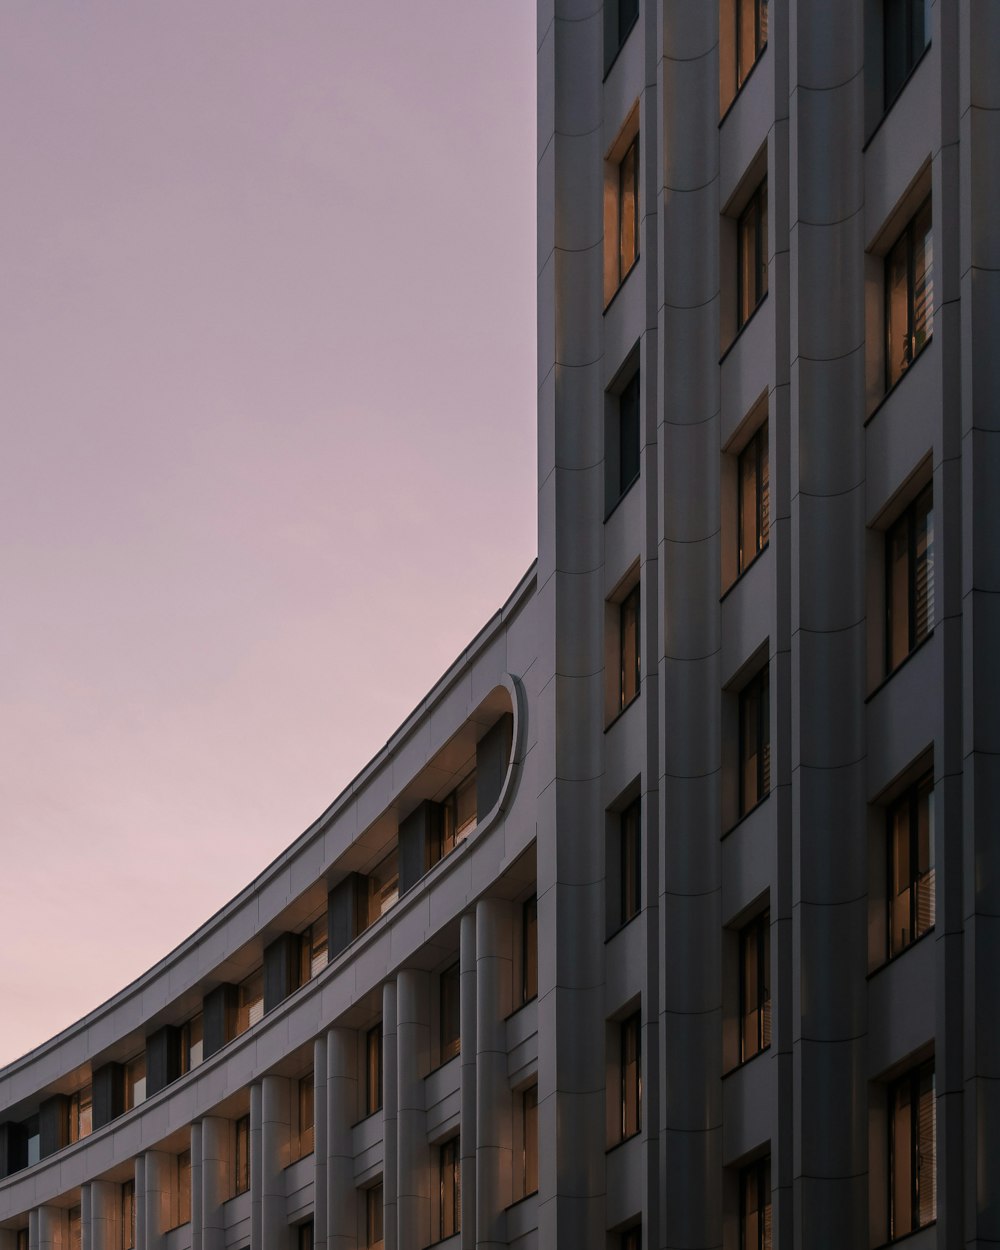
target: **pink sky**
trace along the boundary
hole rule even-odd
[[[535,554],[535,21],[533,0],[398,0],[374,5],[332,0],[5,0],[0,17],[0,207],[1,549],[3,608],[0,649],[0,1063],[9,1061],[85,1014],[164,955],[244,885],[309,824],[374,753],[510,591]]]

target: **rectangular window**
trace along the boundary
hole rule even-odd
[[[640,646],[640,587],[638,582],[619,606],[620,711],[626,708],[638,695],[640,688],[641,667]]]
[[[383,1184],[380,1182],[366,1190],[366,1243],[368,1250],[383,1250],[384,1243],[383,1220]]]
[[[442,802],[441,849],[442,858],[463,841],[475,827],[477,822],[476,791],[476,775],[474,771],[464,780]]]
[[[768,34],[768,0],[735,0],[736,89],[738,91],[766,46]]]
[[[71,1096],[69,1114],[69,1139],[71,1143],[89,1135],[92,1130],[92,1088],[88,1085]]]
[[[441,974],[439,982],[440,1000],[440,1044],[442,1064],[460,1053],[460,971],[459,964],[455,964]]]
[[[934,794],[933,775],[929,772],[888,808],[888,906],[889,956],[895,956],[935,926],[934,814]]]
[[[620,1029],[621,1089],[621,1136],[623,1140],[639,1132],[641,1128],[641,1013],[637,1012],[621,1023]]]
[[[300,936],[300,953],[299,984],[303,985],[318,974],[326,967],[328,960],[328,926],[326,915],[308,927]]]
[[[145,1053],[125,1065],[124,1072],[124,1106],[127,1111],[141,1104],[146,1099],[146,1068]]]
[[[620,1244],[621,1250],[642,1250],[642,1244],[641,1225],[636,1225],[622,1233]]]
[[[884,0],[883,23],[884,104],[887,110],[896,97],[921,56],[927,42],[927,32],[925,26],[925,0]]]
[[[626,39],[638,16],[639,0],[605,0],[604,7],[604,69],[607,73]]]
[[[313,1250],[314,1244],[314,1222],[310,1220],[298,1226],[298,1250]]]
[[[311,1072],[298,1081],[299,1157],[303,1157],[314,1152],[315,1146],[315,1091],[314,1074]]]
[[[639,476],[640,470],[640,376],[637,370],[618,397],[619,423],[619,497],[623,495]]]
[[[755,190],[738,220],[737,233],[737,244],[738,288],[737,292],[738,328],[742,328],[768,291],[767,225],[767,183],[765,179]]]
[[[770,1046],[771,1038],[770,951],[770,927],[769,910],[765,910],[740,932],[740,1020],[741,1062],[747,1060]]]
[[[181,1029],[181,1040],[180,1051],[182,1075],[200,1065],[203,1060],[203,1016],[198,1014],[184,1024]]]
[[[28,1118],[25,1124],[27,1136],[27,1145],[28,1167],[40,1161],[40,1128],[38,1114]]]
[[[399,892],[398,849],[394,849],[377,866],[368,877],[368,913],[367,924],[372,924],[388,911],[398,900]]]
[[[538,1092],[536,1084],[522,1093],[522,1163],[523,1195],[527,1196],[538,1191],[539,1178],[538,1159]]]
[[[738,573],[742,573],[767,545],[769,534],[769,473],[768,424],[766,420],[751,439],[738,458]]]
[[[440,1240],[459,1233],[461,1226],[460,1201],[460,1139],[456,1137],[441,1145],[439,1153]]]
[[[739,695],[739,816],[745,815],[770,792],[770,760],[769,665],[765,666],[744,688]]]
[[[625,924],[641,911],[641,798],[637,798],[621,813],[620,824],[621,917],[621,923]]]
[[[772,1250],[771,1211],[770,1158],[766,1156],[740,1171],[740,1250]]]
[[[234,1194],[238,1195],[247,1192],[250,1187],[250,1116],[244,1116],[235,1122],[234,1181]]]
[[[16,1250],[29,1250],[29,1230],[25,1228],[17,1230],[16,1246]]]
[[[533,896],[524,903],[522,910],[522,1004],[537,997],[538,989],[538,951],[537,928],[537,896]]]
[[[180,1226],[191,1221],[191,1153],[189,1149],[180,1153],[177,1157],[177,1201],[178,1216],[177,1221]]]
[[[917,211],[887,255],[885,262],[885,283],[886,389],[891,388],[913,362],[929,341],[933,330],[933,253],[931,200],[929,196]]]
[[[236,1024],[236,1036],[240,1035],[261,1020],[264,1012],[263,979],[263,970],[259,969],[238,986],[238,998]]]
[[[619,255],[618,278],[619,285],[631,270],[638,256],[639,222],[639,157],[638,134],[626,149],[618,168],[618,243]]]
[[[69,1210],[68,1216],[69,1250],[81,1250],[82,1244],[82,1216],[80,1207],[76,1207]]]
[[[366,1115],[372,1115],[383,1107],[383,1027],[381,1021],[368,1031],[366,1037]]]
[[[932,1060],[909,1072],[888,1087],[889,1121],[889,1173],[890,1183],[889,1238],[895,1240],[936,1220],[936,1114],[934,1064]]]
[[[121,1240],[122,1250],[134,1250],[136,1242],[135,1186],[133,1179],[123,1183],[121,1187],[121,1226],[122,1236]]]
[[[886,533],[886,672],[891,673],[930,633],[934,619],[934,520],[932,498],[932,487],[928,486]]]

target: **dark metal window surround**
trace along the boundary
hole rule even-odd
[[[619,418],[619,496],[623,495],[631,484],[638,478],[640,471],[640,377],[637,369],[621,393],[618,400]]]
[[[440,1146],[439,1159],[440,1240],[442,1240],[459,1232],[461,1228],[460,1194],[461,1186],[460,1139],[456,1136]]]
[[[927,486],[886,533],[886,672],[890,673],[929,635],[934,619],[934,525],[932,487]]]
[[[625,924],[641,911],[641,798],[637,798],[621,812],[620,821],[621,924]]]
[[[769,470],[768,425],[766,420],[753,436],[738,458],[738,574],[743,572],[767,544],[769,536]]]
[[[537,927],[537,896],[533,896],[524,903],[522,910],[522,1004],[537,997],[538,989],[538,950]]]
[[[740,1250],[772,1250],[771,1209],[770,1159],[768,1154],[740,1171]]]
[[[640,640],[640,587],[638,582],[620,604],[619,618],[620,688],[619,709],[623,710],[639,694],[641,673]]]
[[[933,331],[933,261],[932,206],[930,196],[920,206],[886,256],[885,265],[885,385],[887,390],[893,386],[929,342]]]
[[[767,225],[767,183],[765,179],[754,191],[738,220],[737,231],[737,328],[741,329],[768,291]]]
[[[769,665],[765,665],[745,686],[739,696],[739,813],[741,817],[748,812],[770,792],[770,760]]]
[[[636,1012],[620,1024],[621,1107],[621,1140],[625,1139],[641,1131],[641,1012]]]
[[[889,1237],[892,1241],[936,1221],[936,1114],[934,1064],[932,1060],[905,1074],[888,1086],[889,1140]]]
[[[770,947],[770,921],[769,910],[765,910],[740,931],[740,1061],[746,1061],[771,1045]]]
[[[734,10],[735,22],[735,46],[736,86],[737,92],[767,45],[768,31],[768,0],[735,0]]]
[[[925,0],[884,0],[883,17],[883,56],[884,106],[887,110],[897,95],[922,54],[927,42],[927,33],[925,25]]]
[[[935,926],[934,804],[933,775],[929,771],[889,807],[887,812],[888,840],[887,905],[888,953],[890,957],[899,954],[914,941]]]

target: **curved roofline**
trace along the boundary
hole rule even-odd
[[[28,1063],[35,1061],[76,1032],[91,1025],[103,1015],[134,994],[155,976],[160,974],[198,942],[205,938],[235,909],[274,878],[287,861],[311,839],[321,832],[337,813],[364,785],[443,698],[461,674],[476,658],[511,617],[522,608],[534,586],[537,567],[537,556],[503,604],[484,625],[379,750],[345,786],[317,818],[249,882],[196,929],[153,965],[86,1014],[0,1069],[0,1079],[6,1078]]]

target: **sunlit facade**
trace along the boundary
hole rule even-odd
[[[251,885],[138,982],[0,1074],[0,1250],[423,1250],[426,1246],[585,1250],[939,1247],[1000,1245],[1000,666],[991,654],[1000,636],[1000,212],[1000,8],[985,0],[727,0],[538,2],[538,558],[514,592],[354,783]]]

